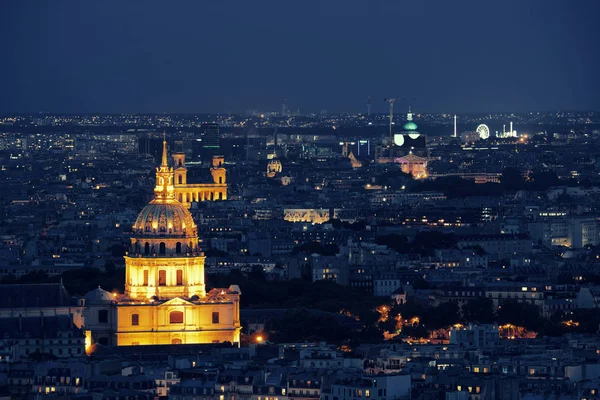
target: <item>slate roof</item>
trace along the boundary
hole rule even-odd
[[[0,308],[36,308],[43,307],[50,308],[67,307],[73,304],[72,298],[61,283],[42,283],[40,284],[6,284],[0,285]]]
[[[73,338],[77,338],[84,337],[84,333],[75,326],[70,316],[66,315],[55,315],[57,316],[31,317],[10,317],[0,318],[0,338],[7,337],[11,339],[30,338],[53,338],[58,336],[58,332],[67,332],[72,334]]]

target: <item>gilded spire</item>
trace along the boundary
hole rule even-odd
[[[163,145],[162,162],[161,167],[167,167],[167,149],[166,132],[163,132]]]
[[[162,163],[156,170],[156,183],[154,191],[156,200],[170,200],[175,198],[174,193],[174,178],[173,169],[168,167],[167,158],[167,151],[166,132],[163,135],[163,144]]]

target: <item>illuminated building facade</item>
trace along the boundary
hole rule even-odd
[[[270,159],[267,165],[266,174],[267,177],[272,178],[276,176],[278,174],[282,172],[282,164],[280,160],[276,159],[272,158],[274,159]]]
[[[185,165],[185,153],[173,153],[174,167],[173,171],[174,179],[172,184],[176,200],[189,208],[192,202],[214,201],[225,200],[227,199],[226,169],[224,167],[224,156],[213,156],[212,161],[211,174],[213,179],[213,183],[205,183],[191,184],[187,183],[187,169]]]
[[[335,209],[332,217],[329,209],[284,209],[284,220],[291,222],[303,222],[307,223],[320,224],[324,223],[328,221],[332,218],[336,218],[336,214]]]
[[[429,158],[429,151],[427,147],[427,137],[418,131],[418,126],[414,121],[413,114],[409,108],[405,122],[402,126],[402,131],[398,133],[393,134],[391,142],[386,152],[383,148],[377,148],[375,158],[377,162],[385,164],[397,162],[398,158],[409,153],[417,154],[422,157]]]
[[[406,117],[406,121],[403,126],[401,132],[394,135],[394,146],[395,144],[393,155],[404,154],[409,151],[416,151],[425,153],[427,145],[426,136],[421,134],[418,130],[418,126],[413,119],[413,113],[409,110]]]
[[[121,346],[142,345],[187,344],[228,342],[239,343],[240,328],[239,305],[241,291],[236,285],[225,289],[213,289],[207,293],[204,278],[204,268],[205,258],[198,245],[197,227],[187,207],[176,199],[175,181],[178,170],[168,166],[166,144],[164,140],[162,162],[156,173],[155,198],[140,213],[134,225],[130,251],[125,257],[126,272],[125,291],[124,295],[112,295],[99,288],[86,295],[86,309],[84,313],[85,329],[89,331],[88,344],[97,342]]]
[[[362,166],[362,164],[354,155],[351,151],[348,157],[350,160],[352,167],[352,168],[356,169],[357,168],[361,168]]]
[[[427,161],[425,158],[419,157],[413,154],[409,154],[396,160],[400,164],[402,172],[410,174],[416,179],[422,179],[427,177]]]

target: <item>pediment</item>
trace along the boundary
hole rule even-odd
[[[159,305],[159,307],[168,306],[174,306],[189,305],[193,305],[193,303],[179,297],[175,297],[175,298],[169,300]]]

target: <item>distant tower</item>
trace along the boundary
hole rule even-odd
[[[457,136],[457,117],[455,113],[454,118],[454,128],[453,137],[456,138]]]
[[[383,100],[389,103],[389,134],[390,146],[391,148],[393,141],[394,143],[392,130],[393,120],[393,105],[396,100],[395,98],[391,98],[387,99],[387,98]]]
[[[173,153],[172,155],[174,163],[174,170],[175,186],[180,185],[187,185],[187,170],[185,166],[185,153]]]
[[[226,170],[223,165],[224,163],[224,157],[221,155],[215,155],[212,159],[212,166],[210,170],[214,183],[219,185],[226,184]]]
[[[284,101],[282,105],[282,116],[286,116],[290,113],[289,112],[286,102],[287,102],[287,99],[284,99]]]
[[[367,100],[367,116],[370,117],[371,113],[371,97],[369,96]]]
[[[220,145],[220,127],[218,123],[202,123],[201,128],[201,153],[204,158],[208,158],[214,155],[219,153]]]
[[[514,122],[510,121],[510,135],[512,138],[513,134],[513,123]]]

